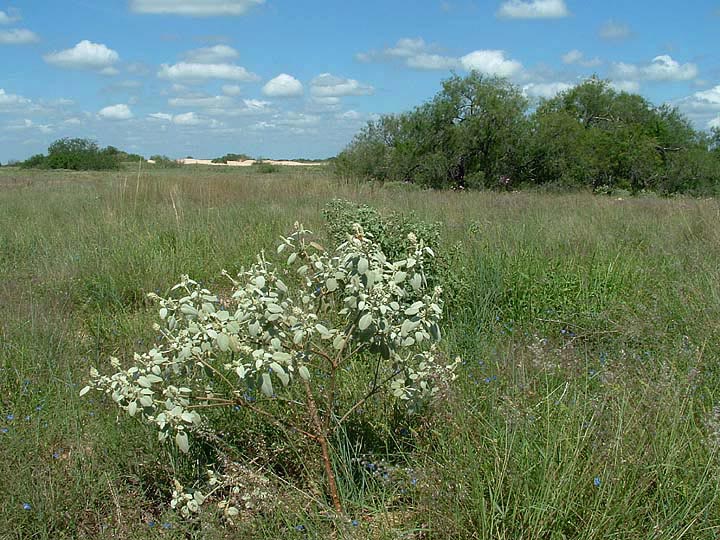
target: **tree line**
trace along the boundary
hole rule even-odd
[[[665,193],[711,194],[720,191],[720,130],[714,129],[709,133],[696,130],[677,109],[668,105],[655,106],[640,95],[615,90],[609,82],[593,77],[532,107],[520,88],[506,80],[473,72],[466,77],[454,76],[444,81],[440,92],[431,100],[406,113],[386,115],[369,122],[337,158],[336,165],[339,174],[381,181],[401,181],[431,188],[489,188],[514,189],[527,186],[588,187],[598,191],[627,190],[633,192],[649,190]]]
[[[84,170],[115,170],[120,168],[122,163],[128,161],[138,162],[145,159],[137,154],[128,153],[111,146],[100,148],[97,143],[89,139],[77,138],[62,138],[52,143],[48,148],[47,154],[37,154],[20,163],[21,168],[53,169]]]

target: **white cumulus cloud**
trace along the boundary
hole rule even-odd
[[[311,93],[314,97],[321,98],[326,98],[350,96],[359,96],[370,95],[374,93],[374,89],[372,86],[363,84],[353,79],[349,79],[335,76],[329,73],[323,73],[314,78],[311,82]]]
[[[349,110],[342,113],[337,113],[336,118],[340,120],[351,121],[356,121],[361,119],[362,115],[358,112],[354,110]]]
[[[117,104],[115,105],[109,106],[101,109],[98,114],[101,118],[113,120],[126,120],[132,118],[133,114],[128,105],[124,104]]]
[[[406,61],[407,66],[412,68],[424,70],[449,70],[457,68],[460,64],[457,58],[435,54],[424,53],[408,57]]]
[[[35,43],[39,41],[39,37],[32,31],[25,29],[12,29],[10,30],[0,30],[0,44],[15,45]]]
[[[414,56],[425,52],[428,50],[428,46],[422,38],[401,38],[396,44],[395,46],[385,49],[385,54],[392,56],[405,58]]]
[[[400,38],[395,45],[379,51],[362,52],[355,55],[356,60],[365,63],[377,61],[387,61],[402,60],[408,68],[423,70],[451,70],[459,67],[459,59],[438,54],[438,46],[427,44],[424,39],[417,37],[415,38]]]
[[[263,112],[268,110],[271,103],[267,101],[263,100],[253,99],[244,99],[243,102],[247,110],[257,112]]]
[[[165,113],[157,112],[159,113],[152,113],[148,115],[150,118],[158,120],[168,121],[172,121],[173,117],[173,115]]]
[[[70,49],[57,52],[50,53],[44,56],[44,60],[48,63],[62,68],[101,71],[107,74],[112,74],[113,64],[119,61],[119,55],[116,51],[109,48],[103,44],[94,43],[88,40],[83,40]]]
[[[689,63],[681,64],[668,55],[661,55],[652,59],[651,63],[643,64],[632,64],[620,62],[613,65],[611,72],[614,77],[619,79],[630,80],[669,81],[685,81],[695,79],[699,72],[697,65],[693,63]]]
[[[585,58],[584,53],[576,49],[574,49],[561,56],[563,63],[570,65],[579,65],[583,67],[594,67],[598,66],[602,64],[602,60],[596,57],[591,59]]]
[[[21,18],[17,10],[11,9],[7,11],[0,11],[0,24],[10,24],[19,21]]]
[[[196,108],[223,108],[232,106],[233,102],[232,98],[225,96],[204,96],[200,97],[182,97],[172,98],[168,100],[168,104],[173,107]]]
[[[523,94],[529,97],[540,98],[551,98],[560,93],[573,88],[573,85],[562,82],[553,82],[551,83],[531,83],[523,86]]]
[[[231,80],[243,82],[254,82],[260,80],[257,75],[248,71],[243,67],[232,64],[223,63],[211,64],[182,62],[172,65],[162,64],[158,73],[158,77],[171,80],[181,80],[196,81],[212,79]]]
[[[460,58],[461,65],[468,71],[477,71],[484,74],[502,77],[510,77],[519,73],[523,67],[521,63],[515,60],[506,58],[504,51],[498,50],[479,50],[470,53]]]
[[[222,91],[225,95],[230,96],[237,96],[241,94],[242,90],[240,86],[238,85],[223,85],[222,87]]]
[[[183,56],[186,62],[193,63],[207,64],[222,63],[237,58],[239,55],[238,51],[227,45],[220,44],[218,45],[196,49],[186,52]]]
[[[700,91],[679,100],[675,103],[682,112],[697,125],[702,128],[719,127],[718,122],[720,118],[720,84],[708,90]]]
[[[610,87],[617,91],[631,93],[638,93],[640,90],[640,84],[638,81],[622,80],[618,80],[614,81],[610,81]]]
[[[169,14],[200,17],[221,16],[236,16],[245,14],[252,7],[263,4],[265,0],[131,0],[130,5],[132,10],[139,13],[154,14]]]
[[[564,1],[565,0],[531,0],[527,1],[519,0],[508,0],[503,3],[497,13],[500,18],[525,19],[556,18],[568,17],[570,13]]]
[[[15,110],[31,104],[30,100],[22,96],[8,93],[2,88],[0,88],[0,112],[11,112]]]
[[[174,124],[181,125],[190,125],[190,126],[202,124],[204,121],[193,112],[189,112],[183,114],[175,115],[172,120]]]
[[[301,82],[289,74],[282,73],[269,81],[263,86],[262,91],[265,96],[272,97],[297,97],[303,95],[303,86]]]

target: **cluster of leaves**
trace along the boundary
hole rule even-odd
[[[523,185],[543,185],[554,184],[570,187],[640,190],[647,189],[663,192],[711,192],[717,189],[720,170],[719,132],[715,131],[710,135],[694,130],[687,119],[674,108],[665,105],[656,107],[639,95],[615,91],[607,81],[592,78],[550,99],[542,100],[532,112],[520,88],[503,79],[472,73],[464,78],[455,76],[443,82],[442,90],[432,100],[407,113],[383,116],[367,125],[338,157],[336,164],[339,174],[383,181],[401,181],[433,188],[457,187],[510,189]]]
[[[205,439],[219,431],[214,410],[241,407],[271,424],[319,443],[335,509],[341,508],[329,459],[329,435],[371,396],[384,396],[414,413],[424,410],[454,379],[458,360],[448,362],[438,347],[442,313],[441,288],[428,286],[425,274],[426,263],[435,252],[413,233],[406,235],[405,258],[391,262],[370,235],[358,224],[332,254],[311,239],[310,233],[297,223],[294,232],[282,240],[277,252],[288,258],[278,265],[270,262],[262,252],[255,263],[232,279],[232,294],[222,299],[185,275],[167,298],[150,295],[160,306],[159,315],[164,324],[155,326],[164,339],[145,353],[135,354],[131,367],[123,367],[119,359],[110,359],[115,372],[107,376],[92,368],[91,382],[81,393],[95,389],[105,393],[122,409],[156,427],[160,441],[172,440],[180,451],[190,453],[193,436]],[[357,362],[369,364],[367,386],[362,390],[364,397],[342,410],[335,392],[348,369]],[[175,503],[192,515],[206,497],[176,490]],[[280,400],[285,408],[272,408]]]
[[[20,164],[23,168],[84,170],[115,170],[120,168],[121,162],[126,160],[129,155],[113,147],[100,148],[96,142],[87,139],[75,138],[63,138],[54,142],[49,146],[47,155],[39,154],[33,156]]]
[[[229,161],[244,161],[252,159],[251,157],[245,154],[228,153],[221,157],[212,160],[213,163],[225,163],[225,164]]]

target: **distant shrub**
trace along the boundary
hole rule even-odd
[[[35,154],[20,164],[21,168],[47,168],[46,163],[46,156],[42,154]]]
[[[150,161],[154,161],[154,166],[160,168],[176,168],[182,166],[178,162],[164,155],[155,155],[150,157]]]
[[[252,159],[251,157],[245,154],[229,153],[221,157],[212,160],[213,163],[225,163],[225,164],[229,161],[244,161]]]
[[[54,142],[49,146],[47,156],[40,154],[35,155],[21,164],[25,168],[65,169],[72,170],[115,170],[120,168],[120,155],[118,150],[112,147],[100,149],[96,142],[88,139],[74,138],[63,138]]]
[[[265,163],[255,163],[253,165],[259,173],[264,174],[271,174],[279,172],[281,170],[279,166],[273,164]]]

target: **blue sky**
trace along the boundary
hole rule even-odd
[[[595,73],[611,80],[617,88],[640,93],[656,104],[667,102],[679,107],[700,130],[720,125],[720,1],[703,0],[682,3],[666,1],[492,0],[367,0],[363,1],[311,0],[31,0],[0,2],[0,163],[45,151],[50,142],[62,137],[84,137],[145,155],[216,157],[232,151],[273,158],[326,157],[338,153],[367,121],[379,114],[408,110],[433,96],[450,73],[464,74],[471,70],[508,77],[533,100],[548,97]]]

